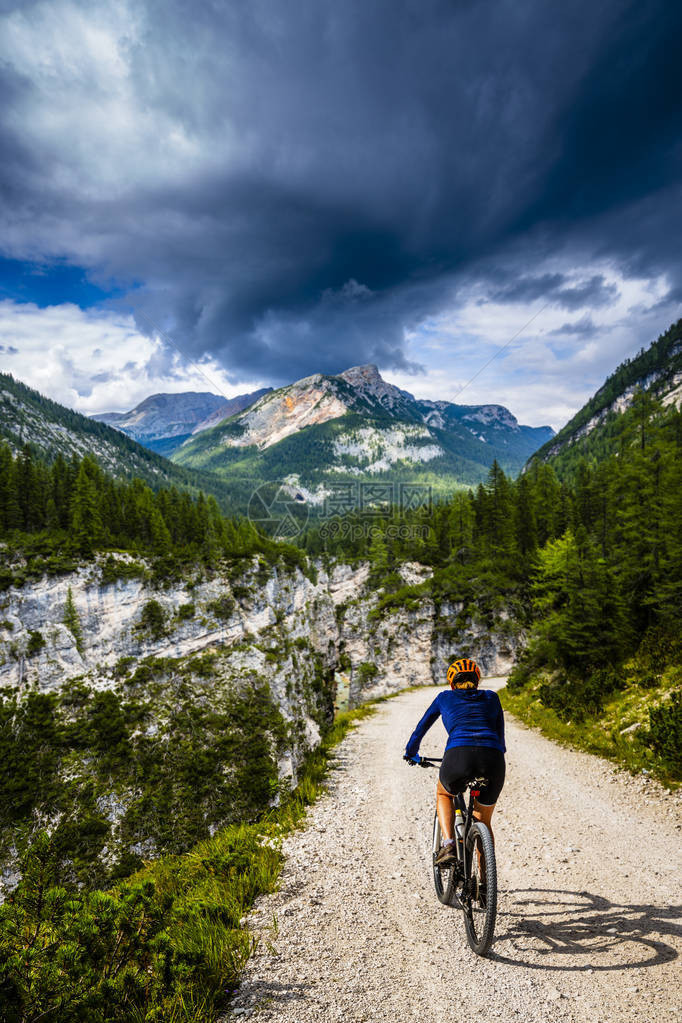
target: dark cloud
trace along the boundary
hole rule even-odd
[[[589,315],[585,315],[576,321],[563,323],[560,327],[553,329],[550,333],[556,336],[576,336],[585,338],[594,336],[598,333],[603,333],[604,327],[597,327]]]
[[[613,304],[619,296],[618,287],[613,283],[607,281],[603,274],[593,274],[587,278],[576,281],[561,273],[547,273],[536,276],[520,276],[512,279],[502,287],[492,288],[487,297],[480,300],[481,305],[488,300],[503,303],[528,303],[540,299],[551,304],[571,311],[583,308],[593,309]],[[494,278],[499,279],[501,273],[497,272]],[[507,272],[506,277],[512,277],[511,273]]]
[[[595,274],[585,281],[573,286],[562,288],[556,295],[556,303],[569,310],[574,310],[587,307],[596,308],[612,304],[619,297],[619,291],[615,284],[607,282],[602,274]]]
[[[492,6],[465,0],[334,0],[217,4],[200,0],[190,8],[176,0],[147,0],[117,24],[112,7],[64,7],[56,0],[49,15],[72,42],[80,78],[62,57],[51,70],[8,52],[0,63],[1,223],[8,257],[68,260],[88,269],[91,287],[126,286],[142,330],[166,329],[194,359],[212,353],[236,376],[278,380],[366,361],[408,371],[404,333],[478,282],[487,298],[514,302],[547,301],[573,312],[606,306],[617,298],[616,288],[599,273],[541,272],[542,261],[557,255],[567,269],[610,260],[625,274],[667,274],[674,289],[682,282],[680,177],[682,68],[674,44],[682,29],[682,7],[670,3],[576,0],[566,6],[530,0]],[[114,37],[125,78],[97,54],[86,64],[78,18],[101,22]],[[59,133],[49,126],[58,113]]]
[[[11,355],[18,354],[18,350],[16,347],[9,345],[7,346],[0,344],[0,353],[7,354]]]

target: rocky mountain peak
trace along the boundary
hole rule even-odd
[[[410,393],[386,382],[381,376],[376,364],[368,364],[349,368],[337,376],[355,389],[360,395],[377,400],[386,407],[391,408],[409,402],[414,403],[415,399]]]
[[[210,427],[224,419],[247,408],[270,390],[269,388],[237,396],[231,399],[208,392],[155,393],[149,396],[128,412],[95,414],[92,418],[112,426],[153,450],[167,455],[177,448],[187,437]]]
[[[519,427],[518,421],[514,415],[504,406],[492,404],[475,407],[461,418],[465,420],[479,422],[485,425],[490,425],[502,427],[518,431]]]

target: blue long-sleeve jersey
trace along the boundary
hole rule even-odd
[[[448,735],[446,749],[459,746],[482,746],[494,748],[506,753],[503,710],[497,693],[489,690],[453,690],[449,689],[439,693],[418,724],[407,744],[406,755],[412,759],[417,756],[422,738],[440,715]]]

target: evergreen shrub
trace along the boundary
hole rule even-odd
[[[142,609],[140,621],[136,630],[141,633],[148,633],[155,641],[161,638],[167,633],[167,616],[161,604],[156,599],[151,599],[145,603]]]
[[[31,630],[29,634],[29,638],[26,649],[26,656],[30,658],[36,655],[46,646],[46,642],[42,634],[39,630]]]
[[[682,778],[682,691],[678,691],[662,704],[649,710],[649,721],[650,725],[648,737],[653,749],[662,759],[675,777]]]
[[[233,598],[227,594],[223,594],[207,604],[207,610],[211,612],[214,616],[221,620],[229,620],[235,608],[235,602]]]

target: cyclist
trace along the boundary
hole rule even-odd
[[[481,673],[475,661],[465,658],[452,662],[447,671],[447,680],[451,689],[440,692],[417,725],[407,744],[404,759],[411,764],[420,764],[419,745],[428,728],[441,716],[448,735],[437,786],[436,806],[443,842],[436,859],[437,865],[446,866],[456,860],[453,795],[463,792],[468,782],[475,777],[484,777],[488,782],[474,801],[474,816],[488,827],[493,838],[491,818],[505,779],[505,761],[504,716],[497,692],[478,689]]]

